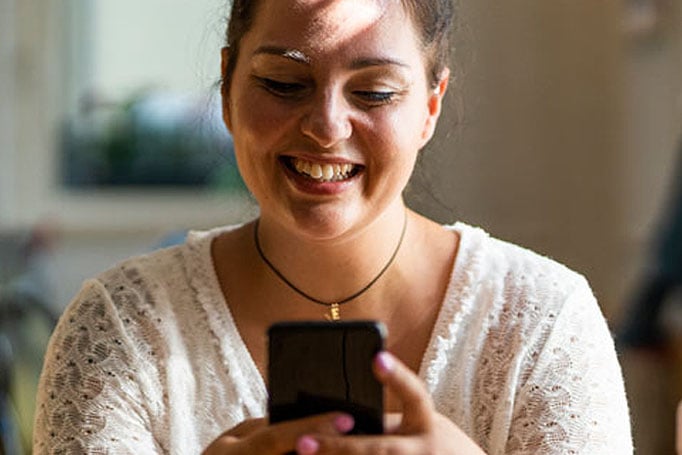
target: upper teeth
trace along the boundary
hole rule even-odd
[[[296,158],[292,161],[295,168],[298,172],[306,175],[316,180],[325,181],[336,181],[346,179],[355,166],[351,164],[323,164],[315,163]]]

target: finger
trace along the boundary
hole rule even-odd
[[[423,431],[428,429],[432,422],[434,411],[432,399],[421,379],[405,365],[394,356],[386,351],[382,351],[375,357],[374,368],[378,379],[388,388],[393,391],[402,404],[403,408],[403,414],[401,426],[403,430],[414,431]]]
[[[248,453],[283,453],[295,450],[297,440],[304,434],[333,435],[337,436],[348,432],[353,428],[354,422],[351,416],[341,413],[328,413],[305,418],[288,421],[266,426],[254,434],[252,438],[248,438],[243,441],[247,445]]]
[[[232,446],[243,438],[264,428],[267,426],[267,419],[262,418],[247,420],[228,430],[223,433],[206,448],[202,455],[224,454]]]
[[[312,451],[306,451],[301,449],[307,449],[299,443],[297,446],[297,453],[300,455],[324,455],[347,454],[351,453],[355,455],[398,454],[404,455],[428,453],[427,449],[419,438],[402,436],[343,436],[309,435],[302,438],[312,442],[310,447],[315,449]]]
[[[399,429],[402,419],[402,413],[388,413],[384,415],[384,433],[387,434],[395,433]]]
[[[256,419],[252,419],[242,422],[228,431],[224,432],[221,436],[231,436],[235,438],[241,438],[245,436],[255,432],[268,425],[267,418],[258,418]]]

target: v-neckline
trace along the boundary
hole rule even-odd
[[[251,391],[254,402],[249,406],[250,401],[244,395],[246,407],[259,407],[250,411],[264,416],[268,396],[266,382],[240,332],[229,305],[229,297],[223,293],[211,252],[212,243],[219,235],[240,227],[236,225],[214,229],[206,232],[192,232],[188,237],[188,243],[196,252],[199,266],[190,270],[197,297],[207,311],[209,322],[220,347],[220,355],[234,380],[243,382],[238,387],[248,387]],[[471,277],[464,273],[472,259],[472,244],[476,243],[476,231],[482,231],[462,223],[457,223],[444,227],[458,233],[457,253],[450,273],[446,291],[419,366],[418,375],[427,384],[427,388],[432,391],[436,380],[431,371],[436,365],[439,353],[443,348],[443,332],[448,326],[450,331],[455,331],[456,327],[451,327],[453,323],[462,323],[454,316],[459,312],[463,294],[471,288],[465,284],[471,281]],[[231,352],[237,359],[229,358]],[[234,365],[235,359],[240,364]]]

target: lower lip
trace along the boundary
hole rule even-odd
[[[347,190],[355,181],[361,173],[361,172],[348,179],[340,181],[326,182],[319,182],[301,175],[291,170],[281,162],[281,166],[288,178],[298,190],[304,193],[315,195],[337,195]]]

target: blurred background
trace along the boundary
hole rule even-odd
[[[612,329],[619,337],[619,349],[631,406],[635,443],[640,454],[668,454],[674,451],[674,411],[682,395],[682,294],[679,290],[681,223],[682,135],[682,3],[678,0],[477,0],[460,2],[451,85],[446,110],[435,139],[425,154],[407,195],[410,205],[443,222],[462,220],[563,262],[588,276]],[[84,280],[126,257],[178,241],[184,231],[251,219],[257,212],[234,168],[231,140],[221,124],[217,85],[227,3],[223,0],[0,0],[0,435],[5,453],[29,453],[35,387],[45,345],[55,320]]]

